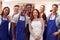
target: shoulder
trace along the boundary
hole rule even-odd
[[[41,21],[43,21],[43,18],[40,18]]]
[[[29,23],[30,17],[26,16],[25,16],[26,17],[26,21],[28,21]]]
[[[19,16],[19,14],[16,14],[16,15],[13,16],[16,17],[18,18]]]
[[[60,15],[57,15],[57,16],[56,20],[60,20]]]

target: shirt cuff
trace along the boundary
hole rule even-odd
[[[60,32],[60,29],[57,31]]]

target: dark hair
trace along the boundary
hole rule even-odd
[[[52,6],[56,6],[58,9],[58,5],[57,4],[53,4]]]
[[[38,10],[36,9],[34,9],[31,14],[30,19],[32,22],[34,18],[33,15],[33,11],[35,11],[36,10],[38,14],[37,18],[40,18],[40,14]]]
[[[43,9],[44,12],[45,10],[45,5],[40,5],[43,6],[44,11]]]
[[[23,16],[23,13],[26,13],[26,10],[22,10],[21,12],[21,16]]]
[[[26,4],[26,8],[28,6],[32,7],[32,4]]]
[[[7,14],[8,16],[10,12],[10,8],[8,7],[4,7],[3,12],[2,10],[1,16],[3,16],[4,12],[5,9],[8,8],[8,14]]]
[[[45,5],[40,5],[43,6],[45,9]]]
[[[15,5],[14,7],[19,7],[19,5]]]

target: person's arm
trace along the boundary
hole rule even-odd
[[[15,40],[15,31],[14,33],[15,29],[16,23],[13,23],[12,21],[12,40]]]
[[[56,25],[58,28],[59,30],[60,28],[60,17],[59,15],[56,19]]]
[[[12,18],[11,16],[7,16],[9,21],[10,23]]]
[[[12,40],[15,40],[15,30],[16,24],[18,20],[18,16],[14,16],[11,21],[12,31]]]
[[[44,32],[45,27],[43,26],[45,26],[43,20],[42,18],[42,35]]]
[[[42,17],[43,19],[45,27],[47,24],[47,18],[45,14],[44,13]]]
[[[29,19],[29,30],[31,35],[36,39],[37,38],[35,34],[32,29],[33,29],[31,26],[31,21]]]
[[[41,30],[41,34],[39,35],[43,36],[45,26],[44,28],[44,22],[42,18],[41,19],[42,25]]]

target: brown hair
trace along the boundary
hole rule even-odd
[[[33,15],[33,11],[35,11],[36,10],[38,14],[37,18],[40,18],[40,14],[38,10],[36,9],[34,9],[31,14],[30,16],[30,20],[33,21],[34,17]]]
[[[52,6],[56,6],[58,9],[58,5],[57,4],[53,4]]]
[[[26,4],[26,8],[28,6],[32,7],[32,4]]]
[[[9,7],[4,7],[3,12],[2,10],[1,16],[3,16],[4,12],[5,9],[8,8],[8,14],[6,15],[9,15],[10,9]]]
[[[19,7],[19,5],[15,5],[14,7]]]
[[[45,9],[45,5],[40,5],[43,6]]]

